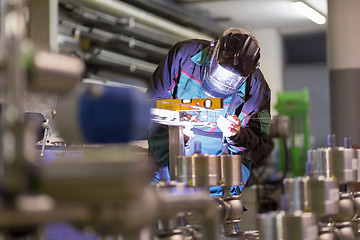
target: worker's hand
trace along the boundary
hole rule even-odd
[[[230,137],[236,135],[240,130],[240,123],[241,123],[239,119],[236,115],[230,116],[232,115],[228,115],[227,118],[220,116],[217,120],[217,124],[219,128],[223,133],[224,137]]]
[[[192,127],[191,127],[187,125],[183,128],[183,132],[185,141],[188,141],[190,138],[195,136],[194,132],[192,131]]]

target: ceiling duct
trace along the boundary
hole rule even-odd
[[[77,6],[83,6],[100,11],[107,14],[118,17],[126,17],[136,19],[134,20],[156,28],[167,32],[174,35],[178,36],[183,39],[198,38],[211,40],[213,37],[207,35],[193,29],[187,28],[163,18],[157,16],[135,7],[131,5],[124,2],[112,0],[60,0],[61,3],[69,3],[73,4]]]
[[[126,36],[126,35],[108,32],[100,29],[95,28],[91,28],[71,22],[66,20],[62,20],[59,25],[59,33],[66,35],[66,36],[75,38],[79,41],[83,43],[89,43],[85,44],[78,43],[79,46],[81,46],[81,50],[85,51],[93,45],[95,44],[99,47],[112,51],[118,52],[138,58],[147,61],[155,63],[159,62],[163,57],[167,53],[168,49],[162,48],[148,43],[140,41],[133,37]]]
[[[180,38],[141,23],[137,22],[133,23],[134,19],[124,18],[126,17],[120,18],[116,17],[97,11],[87,8],[83,6],[77,6],[75,7],[69,4],[60,4],[59,8],[59,12],[61,21],[66,20],[78,23],[77,24],[86,26],[90,28],[95,28],[102,29],[109,32],[114,33],[118,33],[129,36],[133,37],[141,41],[151,43],[156,46],[165,48],[169,49],[174,43],[180,40]]]
[[[202,14],[189,9],[171,0],[123,0],[123,1],[153,13],[164,18],[172,20],[172,21],[198,30],[209,34],[215,36],[222,35],[224,29],[218,25],[218,23],[213,19]]]

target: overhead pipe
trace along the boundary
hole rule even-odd
[[[149,11],[165,18],[172,19],[176,22],[197,29],[201,30],[202,29],[210,34],[215,35],[222,35],[224,29],[219,26],[214,20],[210,18],[193,11],[189,11],[189,9],[180,4],[173,2],[175,1],[161,0],[123,0],[123,1],[139,7]]]
[[[64,20],[60,24],[59,28],[60,32],[70,37],[83,38],[88,39],[92,42],[94,42],[99,46],[106,49],[114,49],[118,52],[126,52],[134,57],[140,58],[143,60],[147,60],[150,62],[159,62],[163,56],[167,53],[167,49],[163,48],[144,42],[132,37],[126,36],[122,34],[115,34],[95,28],[90,29],[90,28],[68,22]],[[127,45],[129,47],[123,47]]]
[[[167,33],[146,25],[139,22],[133,24],[134,20],[131,18],[118,18],[98,11],[83,7],[77,7],[60,4],[59,11],[61,22],[67,21],[74,22],[74,24],[82,24],[86,23],[86,26],[96,27],[114,33],[119,33],[131,36],[145,42],[150,42],[154,45],[166,48],[170,48],[179,38],[175,36],[171,36]]]
[[[70,3],[79,6],[85,6],[89,8],[97,10],[113,16],[120,17],[127,17],[132,18],[140,22],[157,28],[180,37],[185,40],[186,39],[195,38],[211,40],[212,37],[194,30],[187,28],[181,26],[177,24],[152,14],[144,11],[121,1],[107,0],[60,0],[60,2],[65,3]]]

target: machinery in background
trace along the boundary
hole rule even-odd
[[[354,240],[360,238],[359,217],[359,194],[358,189],[354,187],[359,181],[359,176],[358,172],[360,161],[360,155],[358,150],[351,147],[349,138],[345,139],[345,147],[339,147],[335,145],[335,135],[328,135],[328,148],[312,149],[308,151],[308,159],[306,176],[300,176],[284,179],[284,191],[282,211],[273,211],[258,215],[257,217],[260,234],[260,239],[320,239],[324,240],[331,239],[340,239]]]
[[[280,168],[284,173],[285,163],[285,153],[284,144],[288,144],[290,162],[289,160],[290,165],[288,170],[292,173],[293,176],[301,176],[305,174],[306,168],[305,166],[306,162],[307,151],[309,150],[309,133],[308,112],[310,107],[308,90],[306,88],[301,91],[297,92],[286,92],[277,94],[278,101],[275,107],[279,114],[280,115],[288,116],[290,119],[292,132],[290,141],[283,144],[279,144],[280,153],[279,162]],[[281,139],[281,141],[288,141],[285,139]]]
[[[165,190],[158,190],[149,184],[151,179],[147,163],[147,153],[136,150],[123,143],[136,139],[146,132],[150,119],[150,110],[146,96],[133,89],[101,86],[79,86],[85,66],[81,60],[72,57],[35,50],[26,39],[25,4],[20,0],[14,1],[2,2],[4,21],[1,21],[1,56],[8,56],[2,59],[1,79],[4,87],[0,127],[1,131],[0,177],[1,199],[0,219],[1,235],[6,239],[42,239],[41,229],[46,223],[64,221],[74,224],[80,228],[90,227],[101,237],[121,235],[125,239],[154,239],[153,231],[157,219],[169,219],[183,211],[197,211],[202,218],[200,232],[203,239],[216,239],[217,221],[216,209],[205,193],[200,192],[189,195],[185,193],[173,194]],[[58,97],[59,110],[55,116],[66,141],[70,144],[56,149],[63,153],[72,152],[67,158],[55,157],[44,162],[35,146],[34,128],[30,127],[24,116],[24,102],[29,91],[43,91],[56,93]],[[140,117],[135,114],[134,108],[143,109]],[[108,108],[102,108],[105,103]]]
[[[3,2],[1,45],[0,53],[2,81],[4,87],[1,117],[0,187],[1,191],[0,225],[4,239],[41,238],[41,229],[46,223],[64,221],[81,229],[92,228],[100,237],[132,239],[180,240],[251,239],[353,239],[359,237],[359,193],[353,184],[359,181],[359,153],[346,141],[345,148],[334,146],[332,139],[327,149],[309,150],[307,176],[284,180],[284,203],[281,211],[258,214],[259,231],[239,231],[238,227],[243,218],[243,205],[239,195],[230,195],[230,186],[243,185],[241,167],[242,155],[229,156],[225,150],[221,156],[201,154],[201,147],[197,146],[194,155],[183,155],[183,130],[188,126],[203,124],[177,111],[154,111],[159,121],[168,121],[170,133],[170,173],[173,181],[151,184],[151,174],[147,164],[148,152],[129,147],[126,143],[131,140],[140,138],[150,121],[150,108],[144,95],[132,88],[80,84],[84,69],[83,61],[67,56],[35,50],[27,40],[23,0]],[[54,116],[60,131],[69,145],[46,148],[44,158],[36,151],[34,130],[24,117],[24,103],[28,91],[43,92],[54,92],[58,97],[58,110]],[[208,192],[209,186],[221,186],[224,196],[210,198]],[[207,109],[209,100],[195,101],[196,108]],[[47,120],[40,120],[42,127],[47,128]],[[57,151],[61,153],[61,157],[50,154]],[[133,108],[145,115],[137,116]]]

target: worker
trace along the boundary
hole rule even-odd
[[[211,41],[198,39],[187,40],[176,43],[158,66],[152,76],[147,93],[156,99],[186,99],[219,97],[223,99],[223,108],[220,112],[214,111],[207,111],[203,114],[197,112],[191,118],[204,122],[212,121],[217,124],[214,126],[199,126],[193,127],[187,142],[187,154],[194,154],[194,142],[200,142],[202,153],[218,155],[222,153],[223,144],[226,143],[230,154],[246,154],[260,149],[265,145],[268,138],[270,127],[270,89],[259,67],[260,52],[259,43],[251,33],[242,28],[230,28],[225,31],[222,36]],[[167,169],[169,162],[168,126],[153,123],[149,133],[149,149],[157,161],[159,167],[162,171]],[[251,162],[243,161],[242,176],[244,183],[249,179]],[[222,195],[221,187],[214,187],[210,189],[210,195]],[[241,191],[241,187],[234,187],[231,194],[237,194]]]

